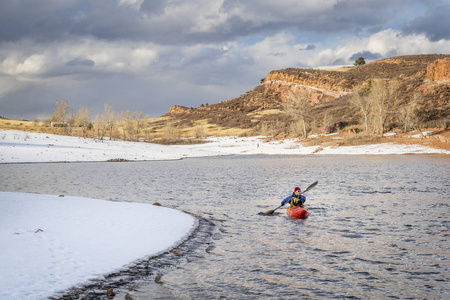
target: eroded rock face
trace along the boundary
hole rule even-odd
[[[331,91],[351,91],[346,87],[348,84],[347,79],[339,76],[332,76],[328,73],[311,70],[311,72],[307,71],[296,72],[295,74],[289,74],[288,72],[272,71],[268,74],[264,80],[266,82],[277,81],[293,83],[308,86],[312,86],[321,89]],[[340,75],[339,73],[335,73],[335,75]]]
[[[448,58],[442,58],[444,59],[439,59],[435,61],[427,67],[427,78],[431,80],[436,81],[450,80],[450,59]]]
[[[280,80],[265,80],[263,84],[266,88],[270,89],[280,94],[282,99],[287,99],[290,95],[290,93],[295,93],[300,97],[305,96],[309,101],[311,105],[325,102],[333,100],[347,93],[346,91],[338,90],[330,90],[323,87],[311,86],[298,83],[282,81]]]
[[[169,112],[168,110],[168,114],[179,114],[184,113],[190,110],[190,108],[183,106],[177,105],[173,105],[172,107],[171,105]]]

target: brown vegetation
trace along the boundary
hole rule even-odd
[[[334,70],[294,69],[292,68],[270,72],[267,77],[261,80],[261,84],[250,91],[234,99],[198,108],[174,107],[165,115],[181,127],[189,126],[194,122],[205,120],[210,124],[226,128],[239,128],[249,135],[269,133],[281,137],[344,131],[382,133],[396,128],[424,130],[422,128],[447,128],[449,124],[450,98],[450,80],[444,80],[450,55],[417,55],[396,57],[373,62],[360,66]],[[295,95],[297,99],[305,99],[300,93],[307,94],[311,108],[306,118],[308,119],[307,134],[302,130],[298,131],[298,119],[286,103],[292,102],[292,91],[297,91]],[[374,85],[370,97],[372,113],[364,118],[364,112],[354,100],[354,94],[370,84]],[[400,112],[412,106],[408,117],[402,116]],[[431,74],[440,74],[439,81],[431,80]],[[438,72],[432,66],[438,66]],[[384,88],[376,85],[384,85]]]

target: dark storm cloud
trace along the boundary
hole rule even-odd
[[[16,41],[28,37],[38,38],[44,31],[46,36],[53,36],[64,27],[63,24],[56,26],[60,21],[58,16],[53,13],[58,9],[49,1],[3,1],[0,5],[0,41]]]
[[[78,59],[74,59],[66,63],[66,66],[77,67],[75,66],[88,67],[93,67],[95,64],[96,63],[92,60],[88,59],[76,58]]]
[[[240,16],[233,15],[228,18],[227,22],[220,24],[211,31],[199,32],[191,30],[197,16],[202,15],[201,7],[184,15],[155,19],[156,16],[164,15],[167,1],[159,0],[144,1],[141,5],[139,10],[132,9],[126,5],[118,6],[117,2],[108,0],[60,1],[43,0],[37,1],[17,0],[15,1],[5,1],[0,4],[0,41],[16,41],[27,38],[39,41],[47,41],[60,40],[82,36],[87,36],[107,40],[151,41],[156,43],[172,45],[177,44],[192,44],[200,42],[214,42],[231,39],[235,37],[252,33],[255,29],[251,22],[243,20]],[[181,5],[173,1],[172,5]],[[264,29],[264,25],[258,29]]]
[[[303,50],[308,51],[312,51],[316,49],[316,46],[312,44],[310,44],[304,49],[300,49]]]
[[[432,41],[438,41],[442,39],[450,39],[450,5],[439,6],[433,7],[426,12],[423,16],[418,17],[407,24],[403,29],[405,33],[422,33],[426,34],[428,38]]]
[[[106,39],[118,39],[135,38],[138,36],[144,36],[143,32],[143,24],[140,24],[139,14],[125,7],[119,7],[115,5],[115,1],[98,0],[94,1],[87,0],[81,1],[66,0],[62,1],[42,0],[38,1],[22,0],[16,0],[14,1],[3,1],[0,5],[0,41],[15,41],[26,38],[43,41],[66,39],[69,37],[84,36],[91,36]]]
[[[222,6],[216,11],[202,11],[202,3],[186,2],[193,7],[183,15],[166,16],[168,9],[187,4],[181,1],[144,0],[138,9],[133,9],[126,5],[118,5],[116,1],[102,0],[65,1],[49,0],[32,1],[28,0],[14,0],[0,3],[0,41],[17,41],[25,38],[48,41],[65,39],[72,36],[87,36],[108,40],[121,40],[150,41],[162,44],[178,44],[213,43],[261,33],[272,34],[281,30],[296,30],[322,34],[327,33],[352,32],[356,34],[363,32],[373,33],[383,29],[385,25],[393,19],[405,17],[411,5],[404,1],[390,1],[386,0],[370,1],[343,0],[331,5],[326,1],[316,1],[313,6],[307,1],[295,1],[267,2],[256,0],[239,1],[235,0],[224,0]],[[450,7],[446,6],[433,7],[423,16],[417,18],[403,27],[406,32],[423,32],[433,40],[448,39],[450,35],[450,17]],[[211,18],[225,17],[208,30],[202,31],[191,30],[198,17],[205,13]]]
[[[222,11],[229,12],[234,12],[239,11],[241,16],[252,15],[269,16],[266,18],[257,19],[253,20],[252,26],[294,28],[300,31],[307,31],[319,33],[336,33],[344,31],[360,31],[364,28],[368,29],[380,28],[398,13],[398,9],[407,5],[399,1],[393,1],[383,0],[375,1],[347,0],[339,1],[331,6],[325,1],[316,1],[313,6],[309,1],[283,1],[290,3],[277,2],[280,4],[274,4],[269,2],[263,3],[258,0],[236,1],[238,0],[225,0],[222,6]]]
[[[164,13],[166,6],[166,2],[168,1],[162,0],[144,0],[140,7],[140,11],[150,15],[161,15]]]
[[[369,51],[362,51],[364,52],[360,52],[353,54],[350,58],[350,60],[353,61],[359,58],[359,57],[363,57],[366,61],[370,61],[377,60],[383,57],[381,54],[377,53],[373,53]]]
[[[380,28],[404,5],[402,1],[360,1],[350,0],[337,2],[334,6],[327,6],[326,2],[318,1],[316,7],[301,1],[291,9],[285,6],[296,1],[281,4],[251,0],[243,1],[225,0],[221,8],[216,11],[202,11],[202,4],[194,1],[187,3],[193,7],[183,15],[171,15],[165,18],[168,9],[187,4],[183,2],[158,0],[145,0],[138,9],[132,9],[126,5],[117,5],[117,1],[101,0],[66,1],[46,0],[35,1],[25,0],[3,1],[0,5],[0,41],[14,41],[26,38],[41,40],[54,40],[63,39],[69,36],[89,36],[109,40],[135,40],[150,41],[163,44],[190,44],[198,42],[208,43],[228,40],[259,33],[274,33],[282,29],[327,33],[367,29]],[[226,17],[206,31],[196,31],[192,29],[197,17],[207,13],[209,18],[217,18],[221,15]]]

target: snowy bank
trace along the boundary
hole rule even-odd
[[[300,155],[321,155],[396,154],[450,154],[449,151],[418,145],[404,145],[391,143],[357,146],[324,147],[318,146],[302,146],[297,139],[288,139],[281,141],[265,142],[263,137],[210,137],[205,140],[209,141],[205,144],[187,145],[162,145],[139,142],[111,141],[107,140],[101,141],[93,139],[37,133],[4,130],[0,130],[0,163],[49,162],[103,161],[114,159],[139,160],[168,160],[192,157],[198,157],[239,154]]]
[[[126,203],[76,197],[63,197],[46,195],[0,192],[0,299],[44,299],[56,293],[119,269],[136,260],[155,255],[173,247],[188,236],[196,226],[197,222],[195,218],[185,213],[173,209],[138,203]]]

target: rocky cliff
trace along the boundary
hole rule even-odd
[[[313,87],[324,90],[333,91],[339,93],[343,91],[347,92],[351,90],[354,84],[353,76],[347,76],[347,72],[341,72],[306,69],[296,69],[290,68],[285,70],[272,71],[266,76],[262,83],[265,84],[278,83],[280,82]]]
[[[428,65],[426,77],[431,80],[434,81],[450,81],[450,58],[445,58],[441,59],[436,60],[432,63]]]
[[[183,106],[177,105],[173,105],[169,110],[167,114],[168,115],[176,115],[180,114],[187,113],[190,111],[190,108]]]
[[[314,105],[333,100],[347,94],[351,91],[351,85],[347,79],[335,76],[322,71],[306,71],[296,74],[292,74],[279,71],[271,71],[262,82],[265,89],[271,90],[281,95],[282,99],[288,97],[289,93],[300,94],[300,93],[307,94],[309,99],[310,104]]]

